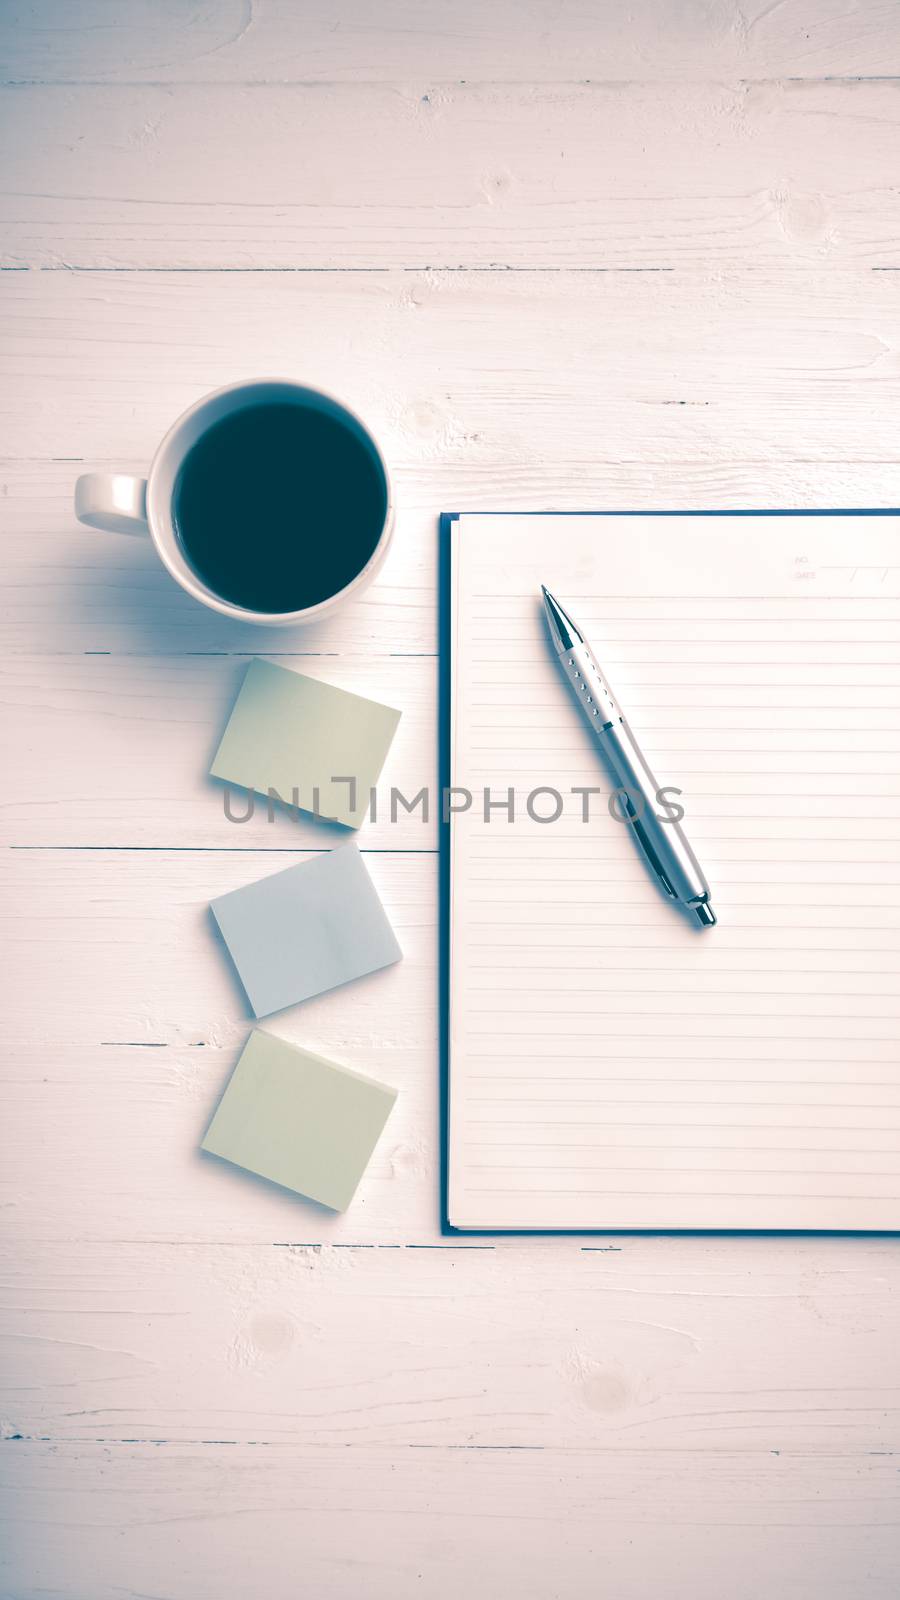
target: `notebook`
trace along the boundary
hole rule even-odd
[[[900,580],[896,514],[850,512],[822,514],[461,515],[443,518],[443,779],[448,816],[442,841],[444,911],[444,1225],[449,1231],[740,1230],[896,1230],[900,1225]],[[710,882],[718,926],[696,928],[658,895],[623,825],[612,817],[594,744],[550,649],[539,597],[545,582],[584,631],[661,786],[680,789],[684,830]]]

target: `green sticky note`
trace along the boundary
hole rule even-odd
[[[396,1098],[396,1090],[264,1032],[255,1029],[244,1048],[202,1143],[203,1149],[339,1212],[349,1206]]]
[[[369,805],[369,791],[376,786],[400,717],[400,711],[258,658],[250,664],[210,770],[213,777],[266,795],[273,789],[284,802],[355,828],[361,824]]]

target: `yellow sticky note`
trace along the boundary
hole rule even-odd
[[[260,1030],[254,1030],[244,1048],[202,1144],[204,1150],[340,1212],[351,1202],[396,1098],[395,1090],[313,1053],[294,1046]]]
[[[375,788],[400,718],[399,711],[321,681],[256,658],[249,667],[210,770],[213,777],[266,795],[273,788],[284,802],[355,828],[360,825],[368,809],[370,789]]]

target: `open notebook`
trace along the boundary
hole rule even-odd
[[[900,1227],[900,565],[897,516],[843,513],[806,515],[463,515],[445,520],[444,782],[472,792],[472,805],[445,828],[445,1226],[461,1230],[749,1229],[892,1230]],[[604,794],[585,798],[570,791],[605,785],[592,740],[550,649],[539,599],[545,582],[585,632],[660,784],[681,788],[685,830],[710,883],[719,926],[696,929],[654,889],[623,825],[609,817]],[[549,823],[528,816],[526,798],[540,788],[563,796],[563,815]],[[484,788],[495,801],[514,789],[514,821],[498,808],[484,822]],[[552,793],[532,797],[536,815],[555,812]]]

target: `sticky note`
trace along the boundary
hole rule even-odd
[[[262,1017],[401,960],[401,951],[359,850],[350,842],[212,900],[211,908],[256,1017]]]
[[[202,1143],[202,1149],[336,1210],[344,1210],[352,1199],[396,1098],[396,1090],[259,1030],[254,1030],[243,1050]]]
[[[376,786],[400,717],[399,711],[318,680],[256,658],[250,664],[210,770],[212,777],[267,795],[273,789],[285,803],[356,828],[368,811],[370,790]]]

